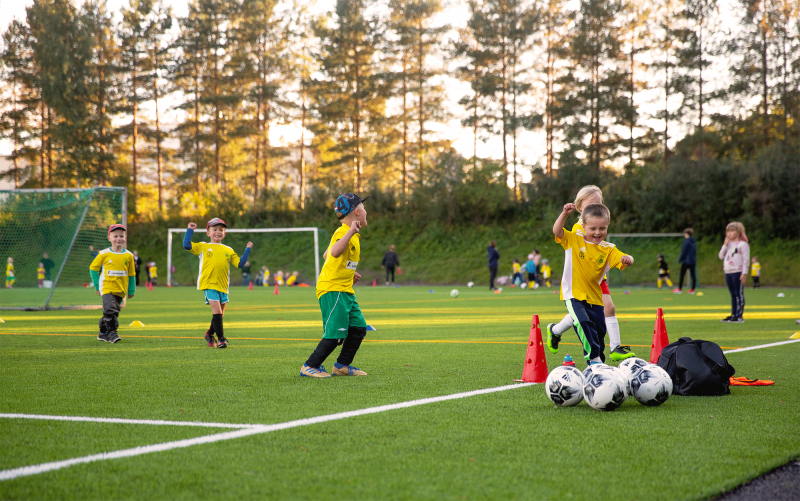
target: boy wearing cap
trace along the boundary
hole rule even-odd
[[[333,235],[329,245],[323,256],[325,261],[317,282],[316,294],[319,301],[323,323],[323,338],[300,370],[300,376],[320,378],[335,376],[366,376],[367,373],[351,365],[354,358],[366,334],[367,326],[355,297],[353,286],[362,277],[356,271],[360,258],[360,229],[367,225],[367,213],[362,203],[370,197],[363,199],[352,193],[345,193],[337,198],[335,205],[336,216],[343,223]],[[338,345],[342,345],[342,349],[332,371],[328,373],[322,364]]]
[[[108,237],[111,247],[99,251],[90,265],[90,275],[97,294],[102,296],[103,316],[99,322],[99,329],[98,340],[112,343],[116,343],[121,339],[117,333],[120,306],[126,293],[129,299],[134,296],[136,287],[134,279],[130,281],[129,277],[135,277],[134,258],[132,253],[124,248],[126,241],[126,227],[120,223],[109,226]]]
[[[223,318],[225,307],[229,300],[228,295],[230,279],[230,264],[242,269],[249,258],[253,243],[249,241],[241,258],[235,253],[233,249],[221,243],[226,233],[227,224],[221,218],[213,218],[207,224],[207,234],[212,242],[192,243],[193,230],[197,228],[196,223],[190,222],[183,243],[184,248],[190,252],[200,257],[197,289],[204,291],[205,303],[211,306],[212,312],[211,326],[204,337],[209,347],[226,348],[228,343],[224,335]]]

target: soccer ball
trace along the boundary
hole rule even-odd
[[[657,365],[653,364],[649,364],[633,373],[630,382],[632,393],[635,399],[646,406],[658,406],[665,402],[671,395],[673,388],[673,383],[670,377],[666,371]]]
[[[456,289],[454,289],[450,291],[450,295],[453,299],[454,298],[458,297],[459,293],[460,292]]]
[[[520,284],[520,288],[523,289],[523,290],[528,288],[528,287],[527,283],[524,282]]]
[[[474,282],[468,282],[467,285],[470,289],[471,288],[474,286]]]
[[[539,286],[538,282],[534,282],[533,287],[533,289],[538,289],[539,287]]]
[[[603,364],[598,364],[587,367],[583,372],[584,382],[583,388],[584,398],[591,407],[597,410],[604,410],[608,411],[613,410],[620,406],[626,399],[626,382],[623,375],[619,369]]]
[[[557,405],[564,407],[577,405],[583,398],[583,377],[580,371],[574,367],[566,366],[559,366],[552,371],[548,376],[545,383],[545,389],[548,397]]]
[[[627,397],[633,396],[630,384],[632,376],[639,370],[649,365],[649,362],[639,358],[632,357],[622,361],[619,365],[618,369],[622,372],[627,384],[626,386]]]

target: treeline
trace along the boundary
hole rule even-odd
[[[580,0],[469,0],[467,25],[458,27],[436,24],[443,5],[437,0],[337,0],[334,11],[314,17],[303,0],[191,0],[186,17],[175,17],[164,0],[131,0],[116,19],[101,0],[87,0],[79,9],[71,0],[35,0],[23,21],[13,21],[2,35],[2,135],[12,146],[13,169],[3,174],[20,187],[112,185],[129,186],[131,211],[137,220],[203,213],[216,206],[235,215],[265,209],[287,214],[293,210],[328,207],[336,192],[370,190],[388,211],[416,218],[436,217],[450,223],[481,222],[541,213],[574,196],[575,188],[591,182],[603,186],[619,228],[640,231],[676,231],[687,225],[716,230],[731,218],[745,219],[769,236],[796,237],[800,223],[797,198],[800,97],[799,9],[795,0],[741,0],[736,30],[723,29],[717,0]],[[445,105],[447,98],[459,100],[458,118],[473,137],[473,156],[464,159],[440,132],[454,111]],[[518,152],[521,131],[541,131],[545,139],[540,165],[522,165]],[[289,123],[302,132],[296,145],[272,144],[270,131]],[[477,158],[478,142],[500,138],[503,157],[495,162]],[[182,112],[183,121],[167,131],[162,120],[167,106]],[[521,181],[524,170],[532,173],[531,183]],[[451,94],[455,87],[467,89],[463,96]]]

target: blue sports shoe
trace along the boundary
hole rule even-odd
[[[332,373],[332,376],[366,376],[367,373],[355,367],[341,364],[337,362],[334,366]]]
[[[327,378],[332,376],[328,373],[322,365],[318,368],[310,367],[304,364],[300,371],[300,376],[319,378]]]

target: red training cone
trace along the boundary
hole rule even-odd
[[[279,287],[277,281],[275,284],[274,295],[279,295]]]
[[[657,317],[654,328],[653,341],[651,346],[650,363],[657,363],[659,357],[664,347],[666,347],[669,343],[667,332],[663,316],[663,312],[662,308],[657,308]]]
[[[372,286],[375,287],[377,286],[377,282],[376,279],[373,279],[373,281]]]
[[[152,282],[148,282],[147,285],[148,291],[151,291],[152,293],[153,287]]]
[[[248,290],[253,290],[253,282],[251,281],[248,286]]]
[[[520,382],[539,383],[544,383],[548,375],[548,369],[545,356],[541,330],[538,315],[533,315],[528,346],[524,365],[522,378],[514,381]]]

